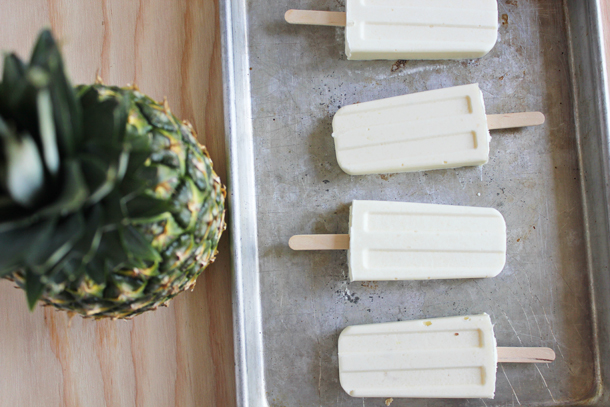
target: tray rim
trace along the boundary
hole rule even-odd
[[[610,378],[610,366],[602,361],[610,361],[610,296],[600,290],[609,288],[610,260],[610,137],[609,95],[606,54],[605,54],[601,0],[582,2],[575,0],[565,0],[564,7],[569,37],[583,35],[590,38],[589,46],[582,49],[575,49],[573,41],[569,41],[569,62],[576,138],[583,208],[583,221],[586,239],[587,261],[593,328],[595,369],[598,387],[590,399],[580,402],[584,404],[604,406],[610,405],[610,390],[608,386]],[[596,144],[599,149],[592,160],[584,159],[587,144]],[[582,7],[586,10],[583,16],[571,12],[576,7]],[[586,140],[592,131],[599,136],[591,141]],[[601,234],[607,239],[593,239]],[[572,15],[576,15],[577,22],[572,21]],[[573,32],[584,28],[584,33]]]
[[[222,59],[226,150],[228,197],[228,219],[231,251],[232,291],[236,391],[236,401],[238,406],[249,407],[268,405],[264,396],[265,386],[264,375],[262,335],[262,320],[260,296],[256,213],[256,192],[254,176],[253,136],[250,94],[248,36],[246,6],[246,0],[219,0]]]

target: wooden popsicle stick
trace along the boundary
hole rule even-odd
[[[498,363],[549,363],[555,360],[555,353],[552,349],[543,347],[497,347]]]
[[[487,115],[488,128],[489,130],[521,127],[541,125],[545,122],[545,116],[540,112],[524,112],[522,113],[497,114]]]
[[[298,10],[290,9],[285,14],[285,19],[289,24],[312,25],[329,26],[346,27],[346,12],[315,11],[305,10]]]
[[[319,235],[296,235],[291,237],[289,241],[289,247],[294,250],[349,250],[349,235],[345,234],[321,234]]]

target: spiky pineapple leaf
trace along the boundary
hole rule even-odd
[[[81,277],[87,270],[93,268],[91,272],[87,274],[98,284],[102,284],[105,278],[104,274],[103,267],[95,269],[95,258],[100,244],[102,233],[101,227],[103,216],[103,211],[100,205],[92,206],[89,211],[83,214],[85,219],[84,232],[80,238],[76,240],[72,249],[69,254],[56,264],[48,275],[59,282],[67,280],[74,281]]]
[[[2,81],[3,85],[9,86],[23,79],[26,71],[26,67],[22,60],[14,53],[10,53],[5,55],[3,67],[3,72]]]
[[[100,95],[95,86],[92,86],[81,96],[80,101],[83,108],[83,121],[88,124],[87,135],[87,139],[102,140],[117,145],[122,145],[125,136],[129,107],[129,100],[123,97],[117,98],[110,98],[100,99]]]
[[[26,133],[18,135],[13,131],[10,131],[7,125],[0,118],[0,141],[4,155],[5,168],[3,168],[4,178],[6,183],[4,187],[10,195],[13,200],[24,207],[32,207],[37,204],[44,188],[44,167],[36,143],[30,135]]]
[[[28,215],[28,211],[24,208],[16,204],[10,197],[6,196],[0,196],[0,234],[3,229],[1,226],[3,222],[11,221],[15,221],[16,219],[20,219]],[[0,185],[0,192],[2,188]]]
[[[103,259],[97,258],[99,257],[94,257],[87,265],[86,269],[86,274],[97,284],[103,284],[106,280],[106,276],[105,272]]]
[[[43,217],[58,213],[65,215],[74,212],[80,208],[87,199],[89,194],[88,188],[83,174],[78,161],[74,159],[69,159],[64,161],[64,172],[61,193],[53,203],[39,211],[39,216]]]
[[[128,172],[126,176],[122,181],[120,187],[121,195],[125,197],[126,196],[133,195],[134,193],[138,193],[144,190],[147,185],[147,183],[140,179],[134,176]]]
[[[82,171],[87,183],[91,189],[92,192],[87,202],[90,205],[94,205],[110,193],[114,187],[117,181],[117,171],[115,166],[111,165],[106,161],[92,154],[84,154],[79,157]]]
[[[104,217],[102,227],[106,228],[109,227],[115,227],[114,225],[119,224],[125,220],[125,211],[121,204],[121,198],[120,194],[118,190],[113,190],[101,203],[104,209]]]
[[[47,284],[52,285],[59,285],[63,284],[67,281],[72,281],[84,273],[84,267],[82,267],[82,262],[75,253],[71,252],[65,256],[50,269],[45,275]]]
[[[89,261],[97,252],[101,239],[102,234],[101,227],[103,221],[104,215],[102,207],[99,205],[94,205],[85,216],[86,218],[85,233],[75,246],[74,252],[82,254],[82,258],[84,262]]]
[[[148,144],[148,148],[142,151],[135,150],[137,151],[132,150],[130,154],[127,172],[132,174],[136,172],[144,170],[145,171],[151,167],[144,165],[150,156],[150,144]],[[156,170],[151,176],[146,178],[153,180],[157,173]]]
[[[118,160],[109,162],[102,159],[98,156],[88,153],[86,153],[80,156],[81,167],[86,180],[92,191],[91,195],[87,198],[87,205],[94,205],[108,196],[117,186],[125,175],[127,169],[128,153],[121,153]]]
[[[111,230],[103,233],[98,251],[98,257],[99,257],[105,260],[105,266],[110,268],[112,270],[128,260],[128,257],[123,247],[120,234],[119,234],[118,230]]]
[[[34,309],[44,290],[44,285],[41,280],[42,276],[35,273],[28,269],[26,270],[26,274],[25,289],[27,298],[28,306],[31,312]]]
[[[50,240],[57,220],[54,217],[22,228],[12,229],[0,233],[0,278],[15,271],[15,267],[19,267],[22,263],[24,257],[31,247],[45,241]]]
[[[128,226],[121,228],[121,234],[124,247],[130,258],[154,261],[161,261],[162,258],[158,252],[151,245],[141,233],[131,226]]]
[[[72,154],[75,150],[82,140],[82,130],[81,110],[76,98],[76,94],[65,73],[61,54],[53,37],[49,30],[43,30],[39,36],[30,60],[30,65],[36,67],[40,67],[48,71],[50,76],[49,85],[50,92],[52,96],[52,102],[55,107],[54,111],[54,121],[57,128],[58,141],[60,145],[68,154]]]
[[[60,220],[52,232],[53,238],[45,241],[40,242],[29,250],[25,256],[24,260],[31,270],[35,271],[38,274],[45,274],[71,250],[75,244],[83,235],[85,231],[85,222],[81,213],[77,213]]]
[[[56,137],[55,126],[53,120],[53,110],[50,92],[48,89],[42,89],[37,96],[37,101],[40,140],[42,149],[42,154],[47,169],[54,179],[59,170],[60,160]]]
[[[19,132],[27,132],[33,136],[38,138],[38,116],[36,100],[39,89],[31,80],[33,78],[39,82],[47,83],[47,80],[41,79],[47,74],[43,72],[34,73],[34,75],[29,75],[30,69],[28,69],[24,77],[18,79],[12,83],[3,83],[1,91],[0,100],[1,115],[10,122],[13,128]]]
[[[170,212],[172,210],[172,206],[168,201],[156,198],[146,195],[140,195],[128,200],[125,204],[129,218],[135,220],[145,218],[153,218],[166,212]]]
[[[158,166],[154,165],[144,165],[149,155],[150,154],[135,153],[131,152],[129,159],[129,165],[124,178],[122,180],[120,186],[121,194],[125,197],[136,195],[147,188],[154,188],[159,178],[159,173]]]
[[[16,88],[21,87],[25,87],[25,77],[26,65],[13,53],[5,55],[4,60],[2,82],[0,85],[0,112],[6,109],[9,102],[8,98],[20,93]]]

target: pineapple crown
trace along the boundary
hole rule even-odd
[[[29,62],[25,63],[12,53],[5,56],[0,93],[0,277],[9,277],[17,271],[25,275],[25,289],[31,309],[49,286],[77,280],[86,274],[97,283],[103,283],[110,270],[121,265],[143,268],[145,261],[159,261],[160,255],[126,219],[155,216],[170,209],[167,202],[140,193],[156,178],[142,165],[152,151],[148,138],[129,135],[129,96],[117,90],[112,97],[104,97],[103,88],[96,85],[73,88],[65,73],[60,51],[49,30],[40,33]]]

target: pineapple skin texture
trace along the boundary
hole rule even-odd
[[[108,272],[104,283],[97,283],[86,273],[76,281],[48,281],[41,299],[45,304],[89,318],[127,319],[166,304],[181,291],[193,289],[197,278],[207,266],[215,260],[219,240],[226,227],[224,206],[226,191],[214,169],[206,148],[198,143],[196,134],[190,123],[177,119],[171,112],[166,102],[162,104],[139,92],[135,86],[122,88],[96,84],[80,88],[94,87],[101,99],[114,98],[119,94],[131,100],[126,132],[130,139],[148,138],[151,153],[144,163],[144,167],[156,169],[157,176],[149,190],[138,192],[167,201],[173,209],[151,218],[123,219],[120,223],[130,225],[139,231],[160,255],[160,261],[145,261],[146,267],[125,267],[120,265]],[[21,288],[25,287],[25,274],[21,271],[13,273],[12,278]]]

